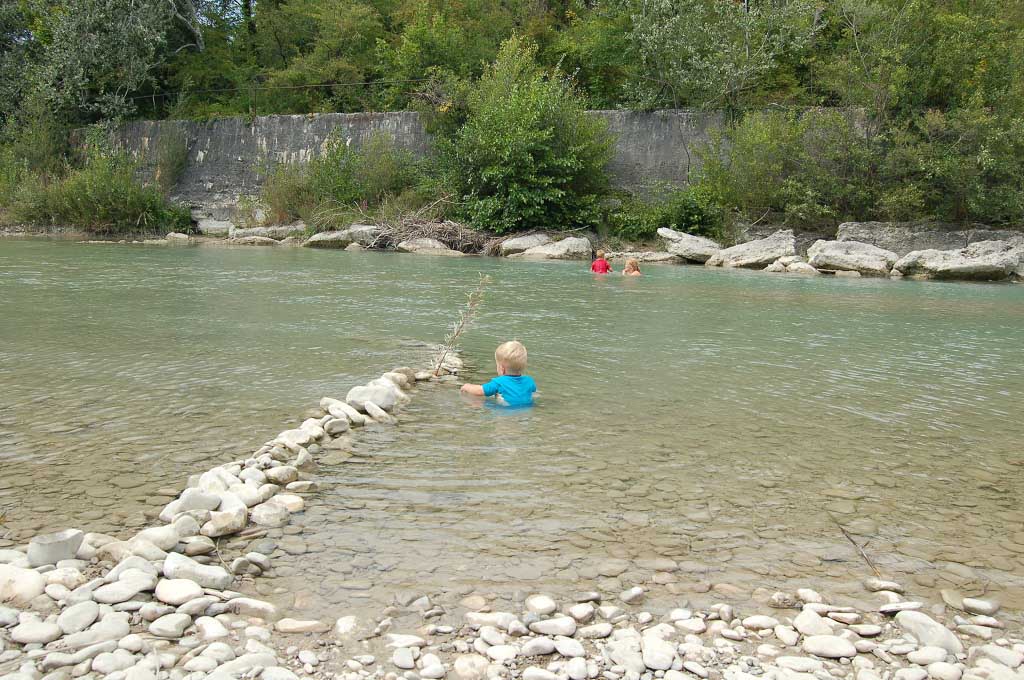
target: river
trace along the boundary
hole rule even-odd
[[[305,615],[369,612],[413,592],[452,601],[473,592],[505,596],[647,586],[653,609],[690,601],[762,599],[775,590],[809,586],[849,599],[867,597],[858,584],[875,568],[907,584],[912,594],[937,600],[941,589],[994,596],[1010,610],[1024,610],[1024,417],[1024,286],[799,277],[675,266],[647,266],[641,279],[595,278],[581,264],[282,249],[170,248],[0,239],[0,506],[6,514],[0,547],[19,543],[39,531],[72,526],[124,536],[147,523],[193,473],[249,453],[329,395],[333,397],[395,365],[423,363],[423,342],[438,342],[481,271],[492,277],[480,318],[465,338],[464,354],[479,382],[493,371],[493,348],[505,338],[524,341],[541,395],[533,410],[509,412],[480,407],[449,385],[421,385],[397,428],[376,427],[355,433],[351,455],[334,456],[313,475],[322,488],[285,530],[272,530],[274,574],[252,588]]]

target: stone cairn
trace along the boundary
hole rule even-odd
[[[684,602],[660,617],[642,609],[645,591],[640,585],[614,595],[583,591],[561,605],[546,593],[527,596],[517,611],[493,611],[487,597],[470,594],[450,610],[424,595],[400,598],[399,606],[423,617],[413,633],[391,632],[401,608],[389,607],[363,626],[350,614],[333,622],[281,618],[274,604],[230,590],[237,576],[259,576],[270,568],[269,556],[251,551],[224,564],[215,541],[227,536],[257,536],[267,527],[282,526],[305,507],[304,494],[315,491],[315,482],[299,478],[328,441],[366,423],[395,424],[395,411],[410,399],[407,393],[419,380],[448,380],[463,367],[460,358],[449,354],[439,372],[399,368],[348,392],[345,400],[324,397],[319,405],[326,414],[281,433],[246,459],[221,465],[190,478],[187,488],[158,515],[163,524],[144,529],[128,540],[70,529],[33,538],[25,550],[0,550],[0,680],[234,680],[298,680],[299,676],[329,680],[631,680],[1024,680],[1024,639],[1007,631],[996,601],[965,598],[954,603],[959,613],[941,623],[943,608],[905,599],[899,583],[873,578],[863,584],[883,602],[872,612],[831,604],[811,589],[775,593],[767,603],[774,613],[742,615],[731,604],[717,603],[704,610],[690,610]]]

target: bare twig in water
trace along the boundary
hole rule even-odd
[[[478,286],[469,294],[465,306],[459,311],[459,315],[441,346],[435,364],[435,376],[439,376],[446,358],[457,349],[462,336],[472,323],[484,298],[484,290],[491,281],[491,277],[480,272]]]
[[[835,517],[829,511],[828,515],[833,522],[839,529],[847,540],[855,547],[862,558],[865,562],[872,570],[878,578],[882,577],[879,570],[867,555],[861,546],[853,538],[841,523],[837,521]]]

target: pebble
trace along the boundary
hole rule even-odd
[[[99,605],[90,599],[67,607],[57,618],[57,624],[65,635],[78,632],[84,630],[93,624],[99,617]]]
[[[947,651],[940,647],[927,646],[911,651],[907,654],[907,659],[912,663],[925,666],[946,660]]]
[[[19,624],[10,630],[10,636],[13,641],[23,645],[32,644],[45,644],[60,638],[63,634],[62,629],[55,623],[44,622],[34,617],[23,615]]]
[[[330,625],[318,620],[299,620],[291,618],[284,618],[276,622],[275,628],[278,632],[287,633],[316,633],[325,632],[330,629]]]
[[[643,588],[639,586],[635,586],[620,593],[619,598],[621,601],[627,604],[632,604],[640,601],[643,599],[645,592]]]
[[[686,670],[701,678],[705,679],[709,677],[709,671],[704,666],[697,662],[692,660],[687,660],[682,663],[682,667]],[[668,678],[668,674],[666,673],[666,678]]]
[[[568,637],[557,637],[554,642],[556,651],[562,656],[568,658],[585,657],[586,653],[582,644],[578,641]]]
[[[928,675],[934,680],[960,680],[962,673],[961,669],[954,665],[943,661],[930,664],[927,668]]]
[[[773,630],[776,637],[787,646],[794,646],[799,642],[800,634],[795,630],[788,626],[776,625]]]
[[[553,639],[546,637],[536,637],[525,642],[520,649],[523,656],[541,656],[550,654],[555,651],[555,643]]]
[[[605,622],[602,622],[579,628],[576,636],[585,639],[601,639],[609,637],[611,635],[613,628],[612,624]]]
[[[571,617],[565,616],[559,616],[534,622],[529,625],[529,629],[534,632],[544,635],[564,636],[569,637],[573,636],[576,631],[577,627],[576,621]]]
[[[991,616],[998,612],[1000,608],[999,602],[974,598],[963,598],[962,603],[964,609],[969,612],[975,614]]]
[[[591,620],[594,616],[596,611],[593,605],[587,602],[574,605],[568,609],[568,613],[579,623],[585,623]]]
[[[158,600],[171,605],[181,605],[191,600],[201,597],[204,593],[202,586],[188,579],[162,579],[156,585],[155,594]]]
[[[192,618],[188,615],[184,614],[172,613],[161,617],[152,622],[149,627],[149,632],[157,637],[170,638],[180,638],[184,632],[192,623]]]
[[[413,648],[409,647],[400,647],[395,649],[392,655],[392,664],[401,669],[411,669],[415,668],[415,660]]]

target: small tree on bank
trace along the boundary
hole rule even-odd
[[[449,186],[461,200],[464,214],[476,227],[500,233],[540,228],[558,229],[590,225],[596,220],[598,199],[609,184],[605,167],[611,157],[613,140],[604,121],[587,114],[584,103],[570,79],[556,69],[550,73],[542,72],[535,62],[536,48],[513,37],[502,45],[497,59],[468,94],[466,121],[450,139],[440,141],[441,154],[446,166]]]

